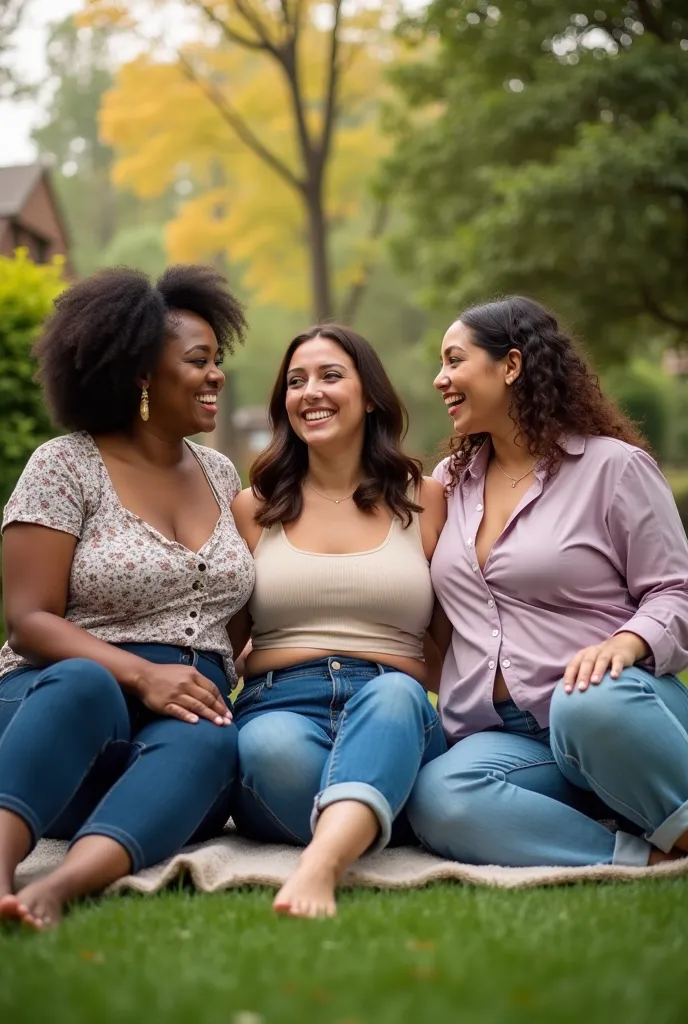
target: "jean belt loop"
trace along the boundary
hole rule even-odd
[[[198,657],[199,657],[198,653],[195,649],[191,649],[191,666],[197,669],[198,665]]]
[[[378,675],[384,675],[386,670],[384,666],[379,663],[375,663],[378,671]]]
[[[269,670],[266,676],[266,684],[265,684],[268,689],[271,689],[273,684],[273,670]]]

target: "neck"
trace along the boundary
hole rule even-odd
[[[518,430],[512,424],[510,428],[503,433],[494,433],[490,434],[494,456],[502,468],[507,471],[513,470],[513,475],[517,476],[533,467],[537,460],[529,453],[522,440],[517,438]]]
[[[354,447],[336,452],[329,452],[309,450],[309,457],[307,478],[316,489],[325,493],[341,495],[353,493],[360,483],[362,476],[361,454],[359,450]]]
[[[135,452],[140,460],[158,467],[172,467],[179,464],[184,458],[186,451],[185,439],[176,435],[168,434],[165,430],[149,423],[142,423],[135,423],[130,432],[113,435],[113,439]]]

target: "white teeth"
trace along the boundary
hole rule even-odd
[[[217,404],[217,395],[204,394],[204,395],[196,395],[196,401],[202,404],[215,405]]]
[[[455,405],[460,404],[465,400],[465,394],[461,393],[460,394],[456,394],[445,396],[444,401],[446,406],[451,407]]]
[[[305,413],[304,417],[308,423],[309,422],[331,418],[335,413],[331,411],[315,411]]]

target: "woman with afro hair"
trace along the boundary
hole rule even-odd
[[[187,842],[215,835],[227,821],[236,767],[236,731],[228,706],[235,673],[230,620],[248,600],[254,584],[253,562],[235,527],[230,506],[241,485],[233,465],[223,455],[186,439],[214,429],[224,377],[219,362],[244,335],[243,310],[214,269],[182,265],[168,269],[154,287],[143,273],[121,268],[106,270],[73,286],[61,295],[36,347],[40,379],[56,425],[69,432],[36,449],[6,506],[3,521],[4,605],[8,642],[0,653],[0,916],[40,929],[57,923],[65,904],[169,856]],[[42,836],[70,839],[69,854],[54,872],[14,894],[15,868]]]
[[[671,491],[632,423],[602,394],[596,377],[554,317],[530,298],[512,297],[466,310],[445,334],[436,384],[455,426],[447,456],[434,472],[448,493],[448,520],[434,553],[431,570],[435,592],[448,618],[443,645],[446,649],[438,703],[451,749],[421,770],[408,806],[409,819],[424,844],[442,856],[476,864],[582,866],[595,864],[644,865],[688,854],[688,689],[675,675],[688,667],[688,546]],[[615,835],[601,821],[612,817],[621,825]]]

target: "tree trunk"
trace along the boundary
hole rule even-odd
[[[333,315],[328,244],[328,228],[322,199],[321,188],[317,186],[311,186],[303,193],[308,222],[308,249],[310,268],[313,323],[319,323]]]

